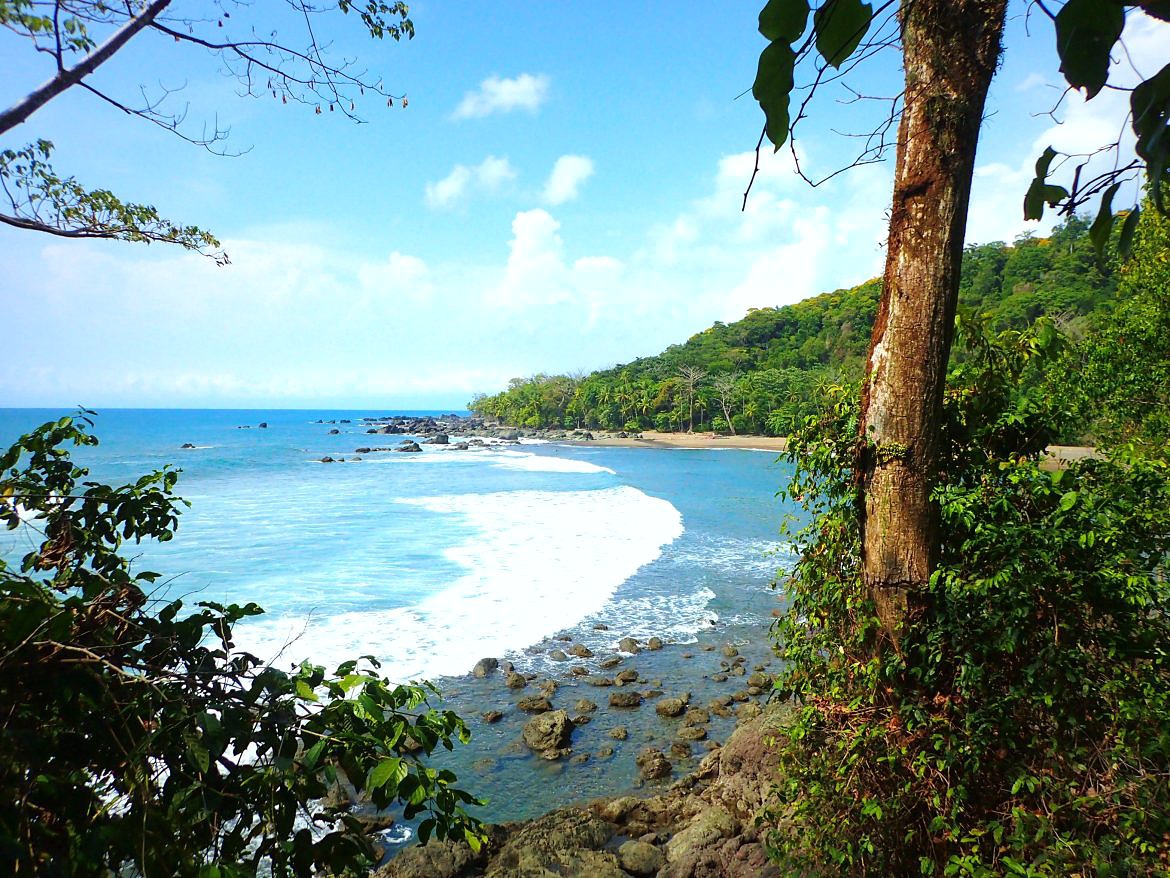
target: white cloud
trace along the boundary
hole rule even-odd
[[[471,166],[459,164],[442,180],[427,183],[425,189],[425,202],[433,209],[447,209],[462,205],[474,192],[495,194],[516,178],[517,173],[506,158],[487,156],[479,165]]]
[[[590,157],[575,155],[562,155],[555,163],[542,193],[542,200],[549,205],[559,205],[577,198],[580,186],[594,174],[594,163]]]
[[[551,79],[545,74],[534,75],[525,73],[511,79],[492,76],[482,81],[477,91],[467,92],[451,116],[456,120],[484,117],[496,113],[505,113],[517,110],[523,110],[533,113],[546,101]]]
[[[363,289],[375,294],[398,296],[407,296],[416,300],[428,299],[433,291],[433,284],[429,268],[423,260],[417,257],[394,251],[384,264],[362,264],[358,270],[358,279]]]

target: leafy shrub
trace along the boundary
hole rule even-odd
[[[798,469],[788,491],[813,513],[810,523],[795,535],[801,555],[790,582],[791,608],[775,627],[786,668],[776,687],[800,707],[779,747],[781,778],[770,840],[778,861],[800,874],[1032,876],[1163,874],[1170,865],[1170,556],[1170,469],[1165,458],[1127,447],[1053,471],[1041,464],[1046,437],[1066,416],[1027,389],[1060,345],[1050,327],[984,338],[969,324],[967,358],[951,375],[946,400],[948,450],[935,495],[941,518],[940,556],[921,615],[903,633],[900,653],[876,648],[877,620],[860,582],[859,499],[850,464],[857,449],[856,389],[833,388],[834,405],[792,437],[789,449]]]
[[[158,574],[135,570],[122,552],[129,543],[171,539],[178,524],[177,471],[165,469],[118,488],[86,480],[89,471],[72,463],[68,447],[96,445],[88,419],[62,419],[31,432],[0,456],[0,521],[37,536],[17,570],[0,560],[0,863],[8,874],[79,876],[122,874],[194,876],[365,874],[375,852],[357,817],[321,801],[340,784],[354,784],[378,809],[401,801],[407,817],[424,814],[419,835],[464,838],[477,845],[478,825],[462,807],[475,801],[448,772],[429,768],[416,756],[470,737],[467,728],[454,713],[428,709],[429,684],[398,686],[378,676],[374,659],[346,662],[332,674],[308,663],[287,674],[232,646],[232,626],[261,608],[201,602],[195,612],[182,616],[182,601],[155,602],[148,593]]]

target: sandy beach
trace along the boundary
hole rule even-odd
[[[625,438],[597,433],[594,440],[576,441],[572,444],[638,447],[663,447],[697,449],[714,449],[727,448],[784,452],[788,443],[784,437],[771,437],[755,435],[729,436],[710,433],[664,433],[653,431],[643,431],[640,438]]]

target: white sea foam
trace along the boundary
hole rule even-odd
[[[672,504],[627,486],[596,490],[560,492],[527,491],[407,498],[397,501],[460,519],[474,531],[468,539],[443,553],[468,571],[445,588],[407,608],[261,621],[237,629],[241,646],[267,658],[296,638],[282,653],[282,661],[295,661],[306,655],[328,666],[359,654],[375,654],[383,663],[383,673],[400,680],[466,673],[478,658],[515,651],[601,611],[621,584],[683,532],[681,516]]]
[[[396,454],[379,452],[377,457],[369,456],[363,459],[380,463],[401,461],[434,463],[481,462],[488,461],[492,467],[519,471],[590,474],[602,473],[616,474],[612,469],[572,458],[503,449],[499,448],[497,442],[496,446],[472,447],[465,450],[455,450],[439,445],[422,446],[423,454]]]
[[[768,581],[780,571],[790,567],[794,558],[791,543],[754,539],[722,538],[699,537],[694,544],[671,553],[670,561],[684,567],[696,567],[739,575],[750,574],[759,577],[766,577]]]

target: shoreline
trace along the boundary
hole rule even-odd
[[[787,450],[787,439],[783,437],[772,437],[760,435],[718,435],[711,433],[663,433],[655,431],[643,431],[639,437],[623,437],[596,432],[593,439],[571,439],[568,444],[582,446],[647,447],[695,449],[734,449],[783,452]]]

